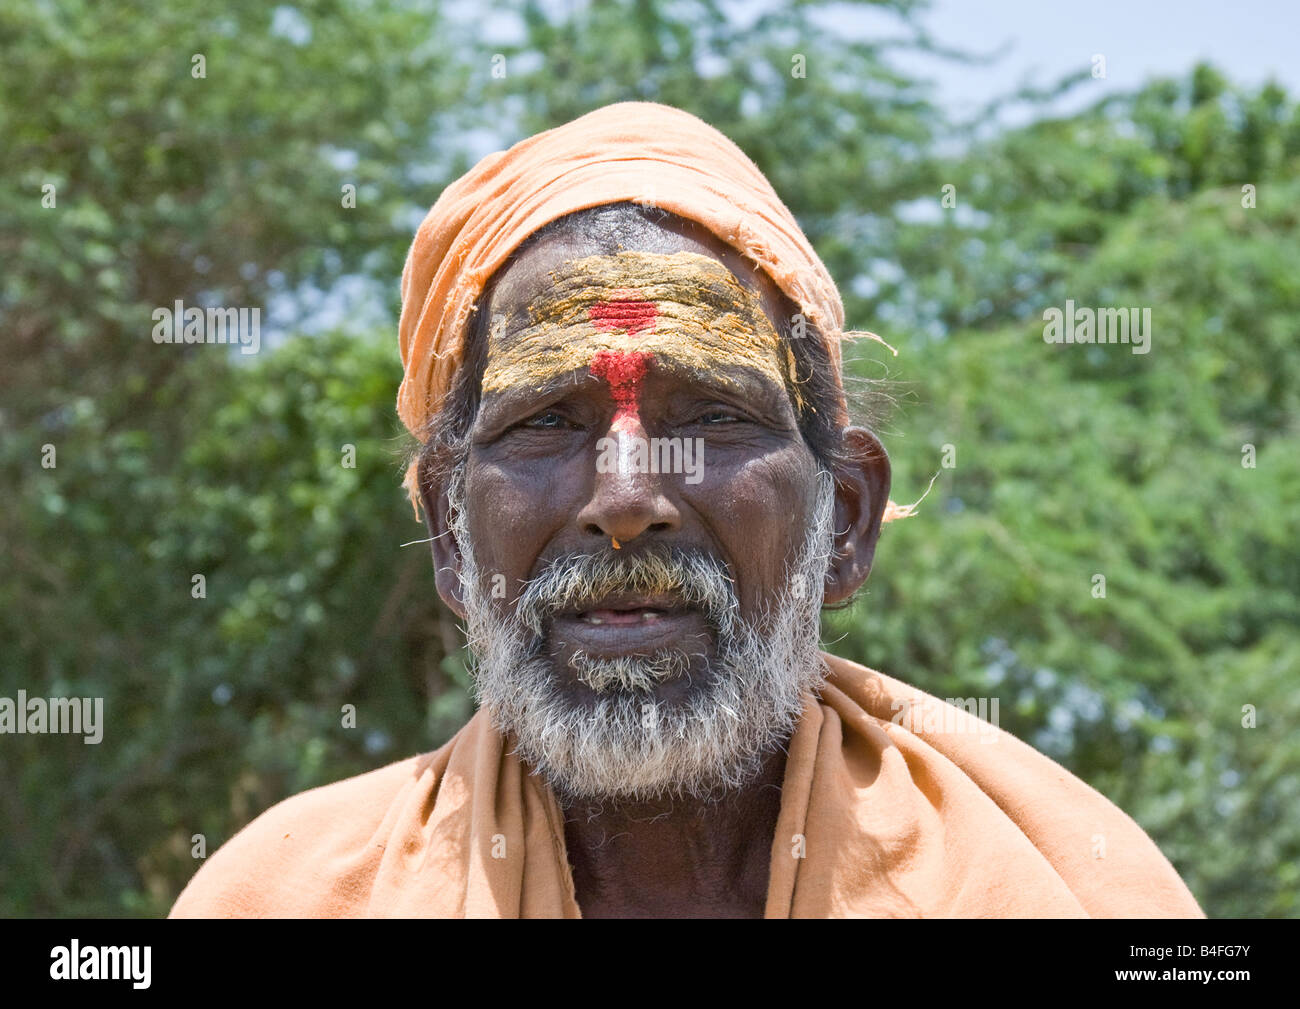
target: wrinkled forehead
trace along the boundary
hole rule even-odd
[[[564,269],[567,263],[598,255],[627,251],[661,254],[688,252],[712,258],[725,267],[743,287],[757,294],[768,317],[774,320],[784,315],[784,300],[779,290],[762,269],[712,234],[691,222],[672,218],[639,233],[625,245],[610,249],[607,242],[566,234],[543,238],[520,252],[494,277],[491,307],[493,314],[515,311],[545,294],[552,285],[555,271]]]
[[[567,376],[590,370],[632,395],[626,383],[649,372],[686,378],[739,392],[767,388],[770,394],[786,387],[786,377],[794,373],[793,355],[778,336],[776,305],[781,296],[762,271],[712,237],[658,231],[638,237],[634,248],[591,250],[592,241],[559,239],[528,248],[504,275],[491,300],[482,391],[486,398],[508,393],[513,400],[530,391],[542,395]]]
[[[719,260],[693,252],[662,253],[624,251],[567,261],[550,272],[550,284],[525,304],[494,312],[488,338],[489,352],[482,384],[484,394],[546,385],[549,381],[591,367],[594,373],[614,367],[616,373],[654,371],[740,386],[744,374],[782,387],[785,369],[780,338],[763,309],[760,294],[745,287]]]

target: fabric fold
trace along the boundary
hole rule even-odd
[[[831,675],[818,698],[810,697],[789,746],[780,809],[772,845],[765,917],[1204,917],[1174,869],[1138,825],[1095,790],[1037,751],[970,713],[862,666],[824,654]],[[562,812],[546,783],[526,769],[481,710],[440,750],[287,799],[249,824],[204,864],[171,909],[174,917],[582,917],[565,848]],[[940,714],[935,729],[907,725],[899,713],[920,708]]]

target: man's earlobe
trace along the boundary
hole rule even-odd
[[[460,548],[451,531],[449,517],[450,507],[444,484],[435,477],[427,459],[422,459],[418,471],[421,504],[430,539],[431,552],[435,570],[435,582],[440,598],[460,618],[464,620],[466,613],[461,597],[461,583],[462,557]]]
[[[834,553],[826,577],[825,603],[830,604],[845,602],[865,582],[870,572],[891,485],[891,467],[884,447],[870,430],[850,426],[843,431],[842,459],[834,474],[836,482]]]

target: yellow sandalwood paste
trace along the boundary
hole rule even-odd
[[[728,371],[741,367],[755,370],[785,388],[793,378],[793,357],[781,349],[778,335],[764,312],[759,295],[746,288],[721,261],[694,253],[661,254],[628,251],[573,260],[551,274],[553,286],[523,309],[493,320],[482,387],[485,394],[518,386],[537,386],[570,372],[589,370],[610,382],[620,411],[635,416],[635,388],[647,367],[707,374],[726,383]]]

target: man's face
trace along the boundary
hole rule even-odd
[[[548,241],[530,248],[499,276],[491,301],[481,406],[470,433],[469,455],[452,488],[453,533],[465,558],[461,578],[481,700],[557,788],[579,794],[644,794],[735,785],[754,768],[757,753],[789,733],[802,693],[818,682],[817,623],[831,538],[834,486],[803,440],[784,378],[794,361],[776,332],[777,294],[765,277],[719,243],[670,230],[612,256],[571,241]]]

